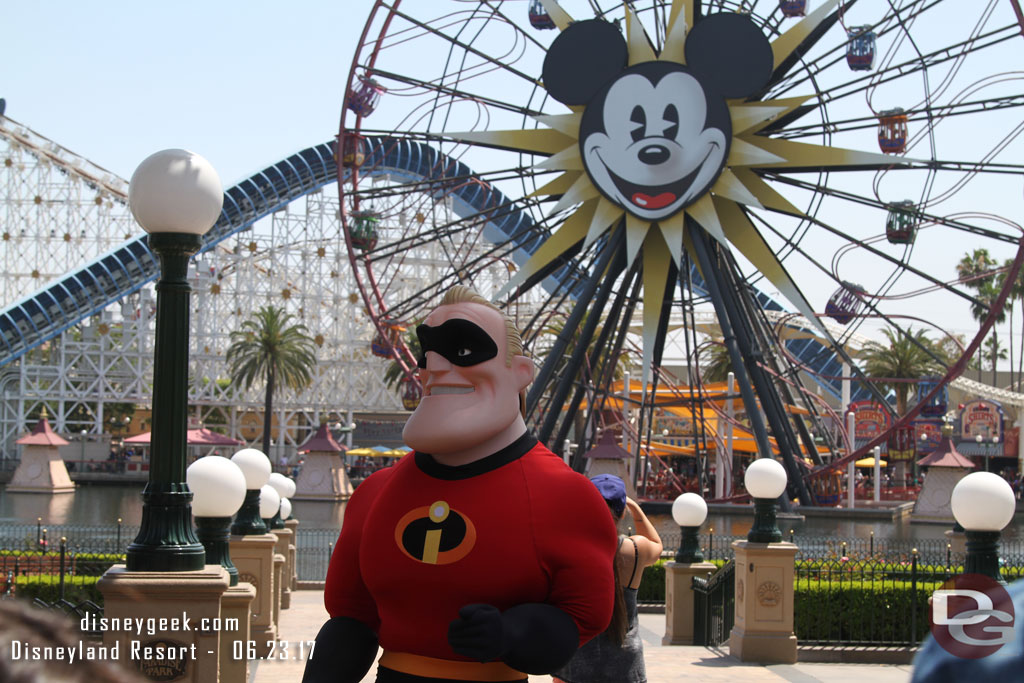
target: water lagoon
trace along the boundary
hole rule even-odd
[[[75,492],[54,495],[0,492],[0,521],[7,524],[35,524],[40,517],[43,525],[114,526],[120,517],[125,526],[138,526],[141,520],[142,504],[140,484],[80,484]],[[830,536],[838,540],[869,537],[873,532],[876,539],[906,540],[943,538],[946,526],[934,524],[911,524],[908,518],[895,522],[879,520],[820,517],[810,517],[803,520],[780,518],[779,525],[786,536],[791,529],[796,536]],[[306,529],[340,529],[345,504],[314,501],[293,501],[293,515]],[[744,536],[751,527],[752,514],[711,514],[701,531],[706,534],[711,528],[716,536]],[[679,530],[669,515],[652,515],[652,521],[664,536],[676,536]],[[1020,531],[1024,516],[1019,513],[1003,533],[1004,540],[1024,538]]]

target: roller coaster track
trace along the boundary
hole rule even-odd
[[[158,262],[142,234],[0,310],[0,369],[11,362],[157,278]],[[337,182],[337,166],[333,156],[333,141],[307,148],[270,166],[225,191],[222,214],[206,236],[200,254],[303,196]],[[388,175],[424,185],[425,192],[453,197],[453,210],[461,216],[479,215],[496,206],[515,205],[495,188],[486,189],[483,184],[463,182],[474,172],[461,162],[448,158],[429,145],[401,138],[370,137],[365,140],[367,155],[361,175]],[[0,137],[5,137],[111,194],[120,201],[127,202],[127,182],[0,116]],[[543,241],[528,212],[512,209],[487,220],[483,233],[492,240],[511,239],[517,241],[517,261],[525,260]],[[841,367],[831,350],[809,334],[786,342],[792,354],[825,376],[841,376]],[[583,282],[583,274],[575,264],[567,264],[544,282],[576,290]],[[783,313],[783,306],[760,291],[754,294],[765,311]],[[839,396],[839,382],[825,380],[820,384],[834,395]],[[694,273],[694,285],[700,286],[699,274]]]

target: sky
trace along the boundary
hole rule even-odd
[[[184,147],[208,159],[226,187],[304,148],[327,141],[337,134],[345,81],[371,0],[269,2],[265,0],[157,3],[110,0],[99,4],[61,1],[6,3],[3,65],[0,69],[0,97],[5,98],[7,116],[127,180],[141,160],[159,149]]]
[[[45,3],[31,2],[7,3],[5,10],[5,55],[0,72],[0,97],[5,98],[7,116],[127,180],[141,160],[162,148],[183,147],[201,155],[214,165],[225,188],[304,148],[330,140],[337,135],[344,89],[353,53],[374,0],[295,0],[288,4],[263,0],[204,2],[151,3],[114,0],[95,4],[57,0]],[[972,333],[974,326],[965,305],[959,322],[951,327],[954,332]]]

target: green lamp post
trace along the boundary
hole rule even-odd
[[[707,504],[701,496],[695,493],[683,493],[674,500],[671,510],[672,516],[681,529],[681,539],[680,546],[675,557],[675,562],[690,564],[703,562],[704,558],[699,543],[698,533],[707,516]]]
[[[754,521],[747,537],[748,542],[759,543],[777,543],[782,541],[782,534],[777,525],[776,510],[776,501],[786,489],[787,477],[785,470],[781,464],[772,458],[767,457],[756,460],[747,467],[745,474],[745,485],[754,502]]]
[[[148,234],[149,247],[160,260],[160,276],[156,285],[157,301],[153,383],[153,410],[149,480],[142,494],[143,504],[140,532],[127,551],[126,567],[131,571],[199,571],[205,566],[205,550],[193,531],[190,504],[193,496],[186,482],[187,395],[190,287],[186,277],[189,260],[202,246],[202,237],[214,224],[220,214],[223,200],[223,190],[217,173],[205,159],[185,150],[171,149],[155,153],[141,163],[131,178],[128,196],[130,208],[136,220]]]
[[[951,496],[951,506],[954,517],[965,530],[966,541],[965,574],[980,574],[1005,584],[999,565],[999,540],[1001,531],[1009,524],[1015,514],[1016,500],[1011,487],[1001,476],[990,472],[976,472],[963,477],[955,486]]]
[[[235,518],[230,530],[233,535],[260,535],[268,533],[268,529],[261,516],[261,488],[266,485],[270,477],[272,468],[269,460],[263,452],[252,448],[246,448],[235,453],[230,459],[241,469],[246,481],[246,493],[244,501]]]

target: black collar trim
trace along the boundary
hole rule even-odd
[[[436,461],[431,454],[415,452],[415,463],[422,472],[436,479],[449,480],[461,480],[471,478],[499,468],[520,458],[535,447],[538,441],[528,430],[515,441],[504,448],[489,456],[465,465],[455,466],[447,466]]]

